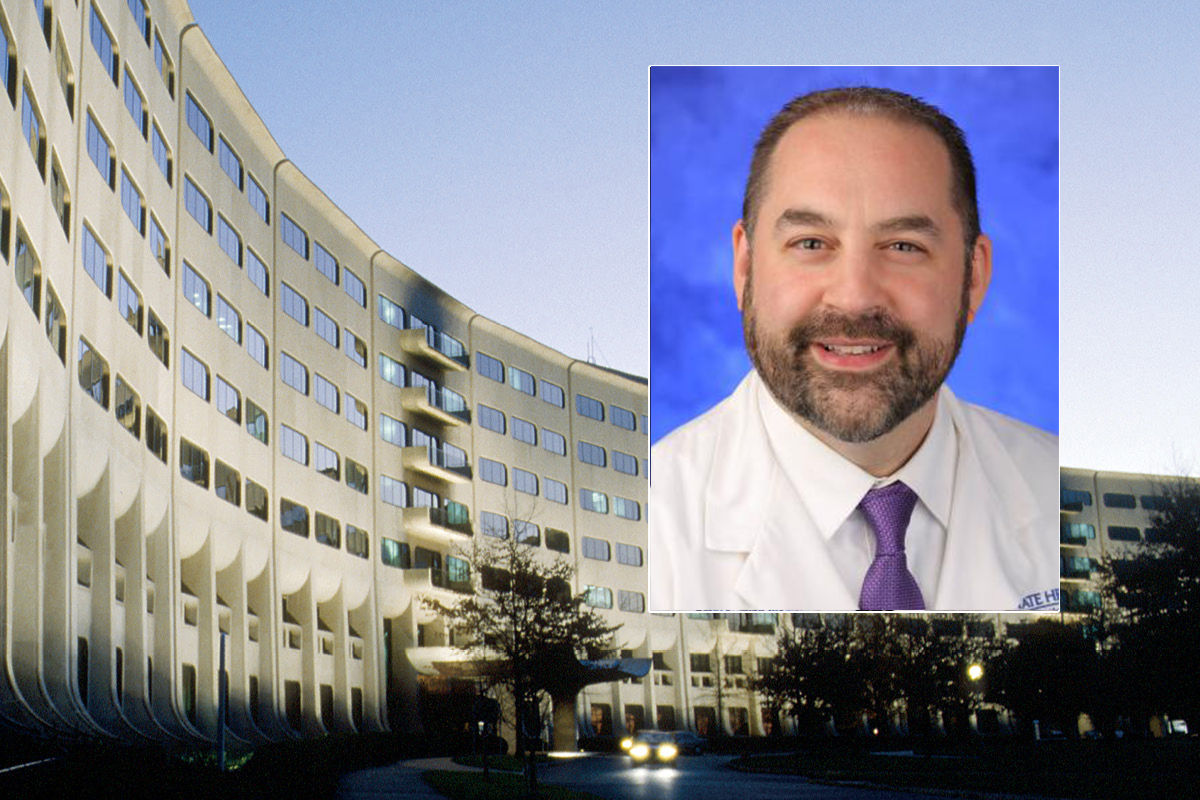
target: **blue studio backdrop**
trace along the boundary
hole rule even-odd
[[[948,381],[958,396],[1056,433],[1058,426],[1058,69],[1053,67],[654,67],[650,71],[650,239],[651,437],[652,443],[724,399],[751,367],[745,351],[733,287],[731,229],[740,216],[743,189],[755,140],[769,119],[791,98],[816,89],[854,85],[884,86],[912,94],[942,109],[964,129],[976,163],[981,227],[993,240],[993,279],[980,313],[967,332],[963,349]]]

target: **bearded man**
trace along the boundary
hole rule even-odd
[[[652,449],[653,479],[650,504],[650,609],[657,611],[744,609],[1009,611],[1058,609],[1058,438],[995,412],[962,402],[943,384],[985,296],[992,273],[992,243],[980,230],[973,160],[960,127],[940,110],[907,94],[881,88],[855,87],[816,91],[789,102],[766,127],[755,146],[740,219],[733,227],[733,276],[748,354],[755,368],[725,401],[662,440]]]

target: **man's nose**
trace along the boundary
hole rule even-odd
[[[886,307],[886,293],[881,280],[883,276],[874,252],[868,248],[847,248],[842,251],[841,256],[830,268],[826,275],[827,282],[823,296],[824,305],[849,314],[860,314],[870,309]]]

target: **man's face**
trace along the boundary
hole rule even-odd
[[[938,136],[924,128],[879,117],[833,112],[804,119],[786,132],[772,157],[753,232],[748,234],[740,221],[734,230],[735,278],[748,352],[767,386],[785,407],[823,432],[845,442],[868,442],[890,431],[930,401],[953,365],[967,324],[981,304],[990,274],[990,244],[983,235],[970,249],[964,247],[962,223],[952,204],[950,159]]]

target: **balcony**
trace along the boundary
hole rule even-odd
[[[416,328],[402,331],[399,342],[404,351],[437,365],[446,370],[467,371],[469,361],[465,350],[462,344],[453,338],[431,328]]]
[[[445,508],[421,507],[403,508],[403,525],[405,530],[433,537],[442,538],[449,534],[469,537],[473,535],[470,520],[465,507],[460,510],[453,510]]]
[[[430,446],[410,446],[402,449],[402,464],[404,468],[416,471],[443,482],[464,484],[470,482],[472,475],[471,467],[462,456],[455,454],[448,457],[443,449]]]
[[[468,575],[466,580],[453,580],[446,569],[438,567],[416,567],[403,570],[405,587],[414,592],[429,592],[435,590],[446,590],[460,594],[473,594],[474,590]]]
[[[458,426],[470,423],[470,412],[461,396],[445,388],[429,385],[425,387],[413,387],[400,390],[402,407],[411,412],[423,415],[444,425]]]

